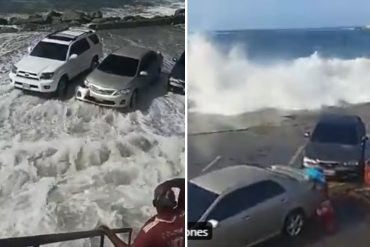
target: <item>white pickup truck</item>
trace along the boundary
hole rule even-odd
[[[33,48],[29,48],[29,54],[13,66],[9,76],[14,87],[20,89],[34,91],[44,93],[52,93],[56,96],[61,97],[65,95],[68,83],[70,80],[86,70],[93,69],[98,65],[100,60],[103,56],[102,45],[95,31],[88,29],[70,28],[64,30],[55,32],[50,34],[43,39]]]

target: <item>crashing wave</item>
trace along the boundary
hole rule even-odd
[[[308,57],[303,57],[288,61],[279,61],[263,64],[253,62],[245,53],[245,49],[235,46],[226,52],[222,51],[211,39],[199,34],[195,34],[190,37],[189,50],[189,73],[188,77],[189,81],[188,96],[192,103],[190,111],[203,113],[231,115],[271,108],[286,110],[316,109],[326,106],[338,105],[344,102],[351,104],[370,102],[370,92],[368,88],[370,84],[370,60],[366,58],[358,58],[346,60],[335,58],[322,58],[317,51]]]

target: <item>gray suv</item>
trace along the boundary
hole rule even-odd
[[[365,159],[365,149],[368,138],[366,134],[365,126],[360,117],[353,115],[329,114],[325,114],[320,117],[312,133],[308,132],[304,134],[309,140],[304,150],[303,166],[308,167],[317,166],[322,168],[328,177],[349,177],[358,176],[362,177]]]
[[[160,78],[163,60],[162,54],[145,48],[128,46],[120,49],[107,56],[97,68],[88,76],[84,82],[85,86],[78,87],[76,94],[76,99],[106,106],[120,108],[128,107],[134,110],[139,93],[144,93],[144,89]]]

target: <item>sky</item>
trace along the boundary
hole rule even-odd
[[[269,29],[292,28],[340,27],[347,26],[359,26],[370,25],[370,0],[188,0],[188,27],[190,31],[232,30],[239,29]]]

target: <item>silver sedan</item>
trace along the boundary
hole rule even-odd
[[[128,107],[135,110],[137,101],[138,95],[143,95],[146,88],[153,82],[159,79],[162,67],[163,57],[160,53],[145,48],[137,47],[124,47],[107,56],[99,66],[86,78],[84,87],[82,86],[77,89],[76,96],[77,99],[105,106],[119,108]]]
[[[208,222],[213,228],[213,236],[211,240],[189,240],[189,246],[245,246],[252,246],[279,234],[283,233],[290,237],[297,237],[302,232],[306,219],[312,216],[323,200],[322,195],[316,188],[312,182],[308,180],[302,170],[281,166],[274,166],[267,168],[252,166],[240,165],[214,171],[191,180],[188,185],[188,222]]]

